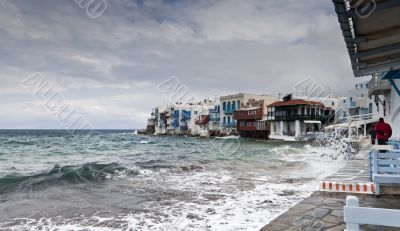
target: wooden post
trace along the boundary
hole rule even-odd
[[[346,199],[346,207],[359,207],[359,200],[357,197],[353,196],[348,196]],[[356,223],[352,223],[346,222],[346,223],[346,227],[345,231],[358,231],[360,230],[359,226],[360,225]],[[348,214],[348,213],[345,209],[344,213],[344,217],[345,221],[346,221],[346,217],[347,218],[354,216],[354,214]]]
[[[367,125],[365,119],[364,122],[364,137],[367,137],[367,131],[366,127]]]
[[[378,174],[378,153],[379,151],[375,149],[374,151],[373,149],[373,174],[371,175]],[[375,194],[378,195],[380,194],[379,184],[376,182],[374,182]]]

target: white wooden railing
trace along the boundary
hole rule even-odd
[[[380,184],[400,184],[400,150],[391,150],[394,148],[390,145],[377,145],[373,147],[373,167],[372,178],[374,183],[375,189],[375,194],[380,195]],[[383,150],[384,152],[379,152]]]
[[[360,231],[360,224],[364,224],[380,226],[400,227],[400,210],[373,208],[359,207],[359,199],[354,196],[348,196],[346,199],[346,206],[344,206],[344,222],[346,223],[346,227],[345,231]]]

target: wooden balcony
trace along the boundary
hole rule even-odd
[[[258,121],[246,122],[242,121],[238,123],[237,130],[240,131],[269,131],[270,129],[270,123],[266,121]]]
[[[368,86],[368,90],[369,96],[374,95],[382,95],[391,91],[391,87],[390,83],[386,80],[381,80],[376,76],[374,76],[370,81]]]
[[[202,115],[199,120],[198,120],[194,123],[197,125],[203,125],[208,124],[209,120],[209,115]]]
[[[234,119],[237,120],[261,120],[263,116],[263,112],[262,108],[257,108],[255,109],[247,110],[243,110],[235,111],[234,115]]]

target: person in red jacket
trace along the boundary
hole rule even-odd
[[[379,145],[387,145],[389,139],[392,135],[392,129],[390,125],[386,123],[385,122],[383,118],[380,118],[378,123],[375,125],[376,137],[377,140]]]

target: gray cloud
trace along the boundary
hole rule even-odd
[[[45,128],[57,127],[52,119],[20,85],[21,81],[34,73],[38,72],[59,86],[59,90],[99,128],[105,127],[126,128],[143,127],[148,113],[154,105],[168,101],[154,86],[172,76],[178,76],[190,89],[192,94],[198,96],[212,96],[240,91],[275,94],[290,92],[292,86],[308,76],[312,76],[338,94],[345,94],[355,82],[332,4],[328,1],[306,0],[293,1],[287,0],[274,1],[270,0],[206,0],[202,1],[176,0],[151,0],[147,1],[119,0],[108,1],[108,9],[99,19],[91,19],[73,1],[61,0],[41,0],[35,1],[7,0],[0,3],[0,81],[0,107],[9,109],[0,111],[0,128],[14,127]],[[31,114],[18,119],[12,115],[28,112]]]

